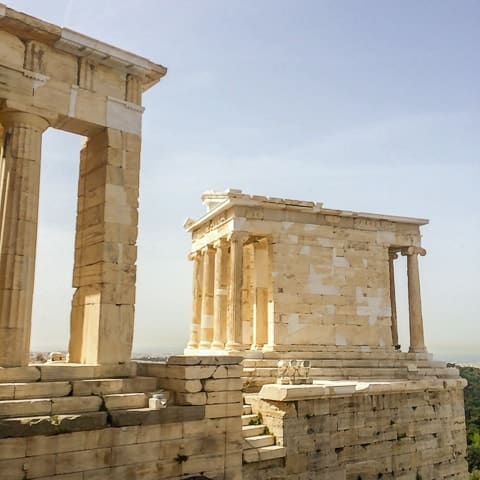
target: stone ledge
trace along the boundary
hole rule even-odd
[[[200,365],[231,365],[240,364],[243,358],[239,356],[221,355],[216,356],[204,355],[206,356],[198,355],[193,356],[187,355],[177,355],[169,357],[167,361],[167,365],[183,365],[187,366]]]
[[[429,390],[443,390],[464,388],[468,383],[463,379],[428,379],[417,381],[366,382],[350,381],[325,381],[319,380],[315,381],[313,385],[288,385],[268,384],[263,386],[258,395],[260,399],[279,401],[292,401],[326,397],[345,396],[356,394],[372,394],[405,392]]]
[[[29,366],[25,367],[12,367],[0,368],[0,383],[15,382],[37,382],[40,378],[40,371],[37,367],[33,366]]]
[[[46,416],[28,417],[4,419],[0,420],[0,438],[17,437],[23,437],[39,435],[54,435],[62,433],[76,432],[76,431],[101,429],[107,427],[107,412],[90,412],[77,415],[64,415]]]
[[[140,425],[151,425],[156,424],[180,422],[198,420],[202,420],[205,416],[205,406],[172,406],[158,410],[151,410],[147,408],[141,409],[134,409],[114,411],[110,413],[110,420],[111,426],[116,427]]]

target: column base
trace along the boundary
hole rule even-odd
[[[198,346],[198,350],[209,350],[211,347],[211,342],[207,341],[201,341],[199,345]]]
[[[426,347],[416,347],[410,346],[409,349],[408,353],[427,353],[427,351]]]
[[[223,342],[217,341],[213,341],[210,347],[213,350],[223,350],[225,349],[225,345]]]
[[[230,354],[238,352],[242,352],[245,350],[244,345],[240,344],[241,343],[227,342],[226,347],[225,345],[225,350]]]

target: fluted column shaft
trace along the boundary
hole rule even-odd
[[[192,316],[191,323],[190,338],[187,349],[197,349],[199,344],[199,339],[202,305],[202,256],[200,252],[194,252],[190,258],[193,263],[193,277],[192,300]]]
[[[398,325],[396,303],[395,281],[394,270],[394,260],[399,256],[393,251],[389,251],[389,266],[390,288],[391,317],[391,323],[392,343],[395,348],[399,348],[398,331]]]
[[[213,320],[214,306],[213,302],[214,284],[214,277],[215,273],[214,269],[215,253],[214,249],[210,246],[205,248],[203,255],[202,302],[201,317],[200,342],[199,347],[201,349],[206,349],[210,348],[213,337]]]
[[[251,350],[262,350],[263,346],[267,343],[268,300],[269,269],[268,262],[268,253],[267,246],[265,241],[262,241],[254,243],[254,301],[253,324],[253,340]]]
[[[18,112],[0,112],[0,123],[3,127],[3,150],[0,160],[0,367],[25,366],[29,361],[31,322],[35,265],[39,196],[42,133],[48,126],[48,121],[35,115]]]
[[[244,235],[235,233],[231,235],[230,244],[230,267],[228,299],[229,307],[227,321],[227,339],[226,350],[233,352],[241,351],[244,349],[242,341],[242,294],[243,272],[243,251]]]
[[[227,301],[227,245],[225,240],[220,240],[215,246],[215,269],[214,292],[214,308],[213,331],[213,340],[211,348],[219,350],[224,348],[225,342],[225,329],[226,323]]]
[[[410,341],[409,351],[415,353],[427,352],[424,341],[423,319],[422,314],[420,283],[418,261],[418,255],[424,255],[427,253],[424,249],[416,247],[409,247],[402,251],[402,255],[406,255],[407,257],[408,296],[409,300],[409,319]]]

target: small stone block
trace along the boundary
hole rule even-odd
[[[72,381],[73,392],[71,393],[75,396],[100,395],[105,395],[119,393],[122,391],[123,385],[123,379],[117,379],[87,380]]]
[[[12,400],[0,401],[0,417],[20,417],[24,416],[47,415],[51,413],[51,401],[48,399],[30,399],[26,400]]]
[[[26,367],[20,367],[0,368],[0,383],[15,382],[37,382],[40,378],[40,372],[38,368],[31,366]]]
[[[6,383],[4,384],[0,384],[0,400],[14,399],[14,385],[16,384],[10,383]]]
[[[102,404],[102,399],[97,396],[91,396],[89,397],[74,397],[54,398],[50,401],[52,401],[52,414],[80,413],[81,412],[94,412],[99,410]]]
[[[164,423],[168,423],[189,421],[203,419],[205,415],[205,406],[171,406],[166,408],[158,410],[151,410],[147,408],[141,409],[120,410],[111,412],[111,422],[112,426],[116,427],[136,425],[150,425]]]
[[[63,365],[45,364],[38,367],[41,373],[41,381],[55,381],[79,379],[83,379],[94,378],[95,367],[88,365],[81,365],[77,364]]]
[[[207,396],[205,392],[189,393],[177,392],[175,395],[175,405],[205,405],[207,402]]]
[[[109,411],[119,409],[138,408],[142,408],[146,407],[147,400],[147,396],[143,393],[124,393],[120,394],[105,395],[104,398],[105,406]]]
[[[213,418],[234,417],[242,415],[243,407],[242,403],[230,403],[228,404],[223,404],[207,405],[205,408],[205,416],[208,418]]]
[[[239,378],[242,374],[244,368],[240,365],[221,365],[223,366],[218,366],[212,376],[212,378],[218,379],[223,378]]]
[[[217,367],[213,366],[201,366],[203,365],[192,366],[168,365],[166,372],[166,377],[170,379],[206,379],[211,377],[214,373]]]
[[[215,356],[196,356],[178,355],[169,357],[167,363],[169,365],[234,365],[238,364],[242,361],[242,357],[231,356],[227,355]]]
[[[204,390],[207,392],[221,391],[238,390],[240,391],[242,388],[242,380],[238,378],[227,378],[225,379],[210,379],[204,381]]]
[[[14,393],[15,399],[40,398],[62,397],[70,394],[72,387],[69,382],[35,382],[33,383],[19,383],[15,384],[15,391]]]

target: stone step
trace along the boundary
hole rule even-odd
[[[285,457],[286,453],[286,448],[282,446],[271,445],[273,446],[266,446],[258,448],[254,448],[248,449],[243,451],[243,459],[244,463],[251,463]]]
[[[103,397],[106,409],[109,411],[115,410],[126,409],[144,408],[148,406],[148,402],[149,396],[144,393],[121,393],[119,394],[114,394],[106,395]]]
[[[111,426],[118,427],[140,425],[147,425],[167,423],[178,423],[197,420],[203,420],[205,416],[205,405],[199,406],[169,406],[157,410],[148,408],[142,408],[114,410],[110,412],[110,416]]]
[[[254,436],[263,435],[265,434],[265,425],[247,425],[242,427],[242,429],[243,437],[246,438]]]
[[[35,368],[39,370],[41,381],[62,381],[85,379],[120,378],[124,378],[135,377],[137,365],[133,361],[132,363],[117,365],[97,365],[75,364],[44,364],[36,365]]]
[[[258,415],[254,414],[246,414],[242,415],[242,424],[243,426],[252,425],[258,425],[261,423],[259,418]]]
[[[243,414],[246,415],[251,414],[252,412],[251,406],[249,405],[243,405]]]
[[[275,441],[273,435],[258,435],[250,437],[244,439],[244,449],[255,448],[274,445]]]
[[[405,367],[410,364],[415,364],[419,367],[430,368],[442,368],[446,367],[446,363],[442,361],[418,358],[410,358],[402,354],[396,354],[382,355],[376,354],[372,356],[353,354],[347,357],[333,353],[322,354],[322,358],[311,358],[311,367],[334,367],[367,367],[371,368],[380,367]],[[278,359],[273,360],[269,359],[244,359],[242,363],[245,372],[253,371],[257,369],[268,370],[273,370],[277,368]]]
[[[127,393],[143,393],[157,391],[157,379],[153,377],[138,377],[128,378],[123,379],[119,378],[89,379],[78,380],[72,382],[72,395],[77,396],[104,395]]]
[[[320,377],[339,378],[346,378],[350,377],[355,378],[404,378],[407,374],[407,368],[377,368],[355,367],[343,367],[339,368],[310,368],[310,377],[316,378]]]
[[[0,419],[0,438],[19,437],[23,437],[39,435],[53,435],[72,432],[93,430],[106,428],[108,419],[107,412],[100,411],[77,414],[55,415],[8,418]]]
[[[40,370],[34,366],[28,366],[26,367],[12,367],[4,368],[0,367],[0,383],[15,382],[37,382],[40,378]]]
[[[0,418],[26,417],[75,413],[90,412],[99,411],[103,402],[101,398],[97,396],[89,397],[71,397],[43,398],[16,400],[8,400],[0,401]]]
[[[62,397],[70,395],[73,386],[69,382],[63,381],[65,382],[40,382],[18,383],[0,383],[0,400],[13,400],[35,398],[45,398]]]

